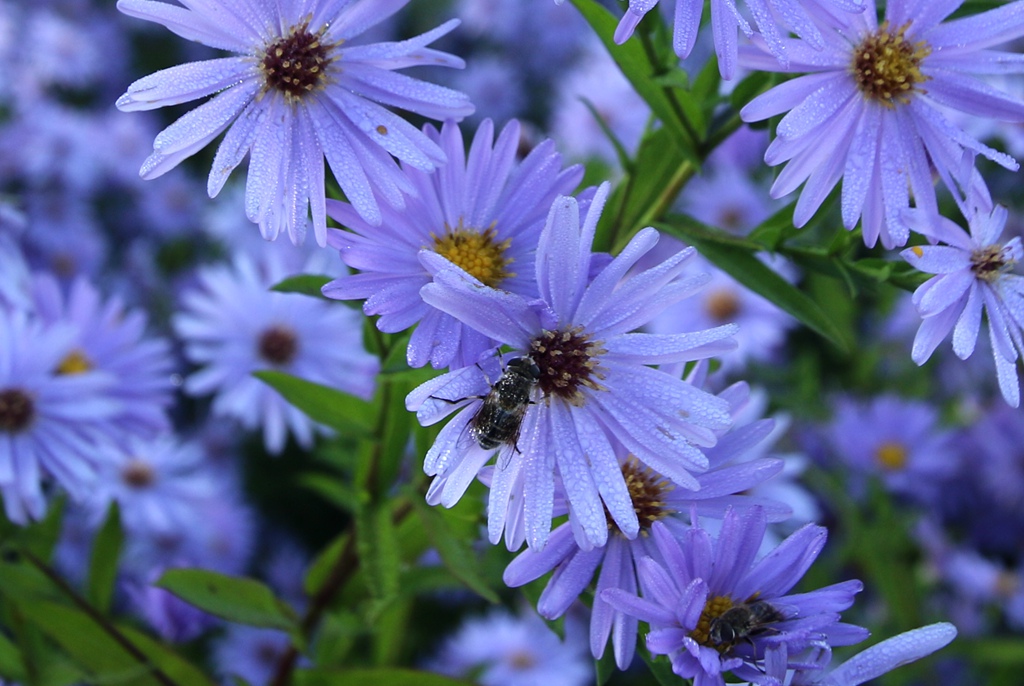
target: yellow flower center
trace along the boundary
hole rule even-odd
[[[893,441],[882,443],[877,449],[875,457],[877,462],[882,469],[888,471],[897,471],[901,470],[905,467],[908,457],[908,452],[904,445]]]
[[[904,35],[910,26],[910,21],[893,32],[887,21],[881,25],[876,33],[866,36],[853,52],[851,69],[857,85],[866,98],[874,100],[889,108],[908,102],[915,91],[921,91],[917,86],[928,79],[920,70],[921,63],[932,51],[926,41],[909,42]]]
[[[489,287],[496,287],[506,279],[515,275],[507,269],[514,260],[505,256],[512,239],[498,241],[494,224],[482,232],[463,226],[461,219],[458,226],[453,229],[446,227],[446,232],[440,236],[432,234],[435,251]]]
[[[75,375],[84,373],[93,369],[93,364],[82,350],[76,349],[68,354],[60,363],[56,369],[56,373],[62,375]]]

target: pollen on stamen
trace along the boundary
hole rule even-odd
[[[558,397],[576,406],[582,406],[586,400],[581,388],[599,391],[608,390],[598,382],[605,378],[604,371],[599,365],[600,357],[606,353],[601,341],[591,341],[590,336],[579,326],[556,331],[545,331],[531,343],[531,357],[538,366],[541,372],[538,384],[545,398]]]
[[[671,481],[642,463],[635,456],[631,455],[622,464],[621,469],[633,507],[638,519],[641,535],[647,536],[654,523],[676,512],[676,510],[667,506],[665,496],[676,487]],[[606,508],[605,512],[609,531],[620,531]]]
[[[888,108],[908,103],[915,92],[922,92],[920,85],[929,79],[921,71],[921,63],[931,52],[931,48],[926,41],[909,42],[905,35],[911,24],[906,23],[893,32],[888,22],[884,22],[875,33],[866,36],[853,52],[851,70],[857,86],[866,98],[874,100]]]
[[[326,45],[320,41],[327,26],[314,33],[309,30],[309,19],[289,29],[288,34],[267,46],[259,66],[264,78],[264,87],[262,93],[278,91],[290,102],[296,101],[311,92],[324,87],[327,82],[325,67],[335,60],[334,49],[335,45]]]
[[[494,224],[481,232],[474,228],[464,226],[460,218],[459,224],[453,229],[448,226],[442,235],[430,234],[434,242],[432,249],[484,284],[490,287],[497,287],[508,278],[516,275],[508,269],[514,260],[506,254],[511,245],[511,239],[498,240],[496,228]]]

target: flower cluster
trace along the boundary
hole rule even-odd
[[[1012,183],[1017,137],[990,122],[1024,122],[1023,0],[710,0],[572,0],[117,0],[117,11],[95,0],[0,1],[0,634],[7,639],[3,679],[115,682],[136,673],[158,682],[287,684],[340,675],[382,683],[416,680],[412,667],[487,684],[584,683],[618,668],[629,685],[641,660],[659,676],[701,686],[855,686],[946,646],[959,632],[1012,643],[1024,620],[1024,439],[1018,366],[1024,358],[1024,250]],[[963,650],[950,659],[949,684],[974,683],[983,664]],[[867,639],[866,624],[888,637],[840,663],[832,651]],[[505,606],[481,614],[467,591]],[[853,606],[866,588],[871,611]]]

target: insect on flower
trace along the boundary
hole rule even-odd
[[[527,408],[530,403],[530,394],[534,385],[540,377],[540,368],[529,356],[513,358],[506,366],[501,376],[484,398],[480,409],[470,422],[470,433],[480,447],[486,450],[492,450],[504,444],[516,444]]]
[[[711,620],[708,635],[712,643],[723,648],[729,648],[741,640],[771,629],[770,624],[780,621],[784,618],[783,614],[768,602],[759,600],[749,603],[737,604]]]

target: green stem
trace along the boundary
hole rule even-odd
[[[30,551],[22,549],[18,552],[24,557],[62,591],[81,610],[132,657],[149,670],[153,677],[164,686],[180,686],[157,666],[151,662],[150,658],[114,625],[86,600],[81,596],[53,569]]]

